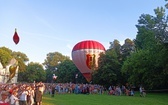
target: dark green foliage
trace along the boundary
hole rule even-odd
[[[46,70],[46,82],[53,82],[52,77],[54,73],[55,75],[55,71],[57,70],[58,65],[62,63],[64,61],[69,59],[69,57],[65,56],[58,52],[53,52],[51,53],[52,52],[48,53],[44,63],[42,64],[45,66]]]
[[[46,74],[45,70],[44,70],[42,65],[38,63],[35,63],[31,62],[31,64],[30,62],[26,68],[26,71],[22,72],[19,73],[19,79],[20,77],[19,82],[26,82],[33,83],[33,81],[40,82],[40,81],[45,82],[46,78]]]
[[[121,83],[121,73],[120,71],[121,65],[118,59],[118,57],[119,57],[117,53],[119,53],[118,49],[117,51],[118,47],[115,47],[116,49],[113,48],[108,50],[107,52],[106,50],[106,54],[101,54],[100,58],[99,59],[99,68],[98,70],[94,72],[93,77],[93,82],[99,84],[106,86],[106,87],[113,84],[114,85],[119,84],[117,83]]]
[[[64,61],[57,66],[57,71],[55,71],[55,73],[58,77],[55,82],[57,82],[62,83],[60,82],[65,83],[71,83],[69,82],[78,83],[85,83],[86,81],[83,77],[79,70],[78,70],[72,61],[73,60],[66,60]],[[76,79],[75,77],[77,73],[78,75],[78,76]]]
[[[159,89],[166,88],[168,87],[168,83],[166,79],[168,79],[168,67],[167,69],[168,61],[168,47],[166,46],[165,39],[167,31],[164,29],[168,28],[167,23],[168,22],[164,12],[165,12],[163,8],[156,8],[155,11],[156,16],[152,16],[148,14],[144,15],[146,14],[141,15],[137,25],[138,33],[135,40],[136,52],[132,54],[131,55],[124,63],[122,67],[122,72],[128,75],[128,81],[138,86],[142,84],[148,89]]]

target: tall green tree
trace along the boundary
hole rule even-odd
[[[138,34],[136,35],[136,39],[134,41],[136,49],[137,50],[143,49],[147,49],[151,48],[152,45],[155,45],[156,41],[153,29],[155,26],[155,18],[152,16],[148,14],[142,14],[140,17],[139,21],[138,19],[138,25],[136,25],[136,26],[138,30]]]
[[[116,85],[120,83],[121,83],[121,71],[120,73],[121,63],[119,61],[119,57],[120,49],[121,45],[120,45],[118,40],[114,40],[111,44],[110,49],[109,49],[104,53],[106,54],[101,54],[99,60],[99,66],[98,70],[93,73],[93,82],[99,84],[103,85],[107,87],[110,85]]]
[[[71,59],[67,56],[65,56],[58,52],[52,52],[48,53],[44,63],[42,64],[45,66],[46,70],[46,80],[47,78],[46,82],[52,82],[52,78],[51,78],[53,74],[54,74],[57,69],[59,64],[66,60],[67,60]]]
[[[13,57],[18,61],[19,71],[26,71],[26,64],[29,60],[29,59],[26,54],[25,54],[21,52],[17,52],[13,51],[12,54]]]
[[[52,52],[48,53],[44,63],[42,64],[44,65],[46,69],[55,70],[55,68],[57,65],[65,60],[70,59],[68,56],[65,56],[58,52]]]
[[[134,43],[131,39],[127,38],[126,40],[125,38],[125,42],[121,47],[120,51],[121,57],[120,59],[123,63],[125,61],[128,56],[131,56],[129,55],[135,51],[135,47]]]
[[[137,21],[140,22],[136,26],[138,30],[138,33],[135,40],[136,52],[133,54],[125,61],[123,67],[122,65],[122,70],[123,72],[128,74],[129,76],[129,82],[133,83],[137,85],[140,84],[144,84],[148,89],[165,88],[167,83],[166,79],[168,75],[167,74],[167,67],[168,57],[165,55],[168,54],[167,49],[164,45],[163,36],[163,32],[165,32],[165,25],[167,28],[165,17],[165,12],[163,8],[158,8],[154,10],[156,15],[157,16],[152,16],[148,14],[143,14],[141,15],[139,20]]]
[[[76,67],[74,63],[73,64],[72,60],[66,60],[64,61],[57,66],[57,70],[55,72],[56,76],[58,76],[55,82],[60,82],[67,83],[71,82],[76,83],[86,83],[86,81],[80,72]],[[76,74],[78,75],[76,78]]]
[[[11,50],[5,47],[1,47],[0,50],[0,61],[5,69],[6,66],[12,58],[11,52],[13,52]]]
[[[14,58],[18,61],[19,71],[25,71],[26,70],[26,66],[25,63],[30,60],[27,58],[29,57],[25,56],[27,55],[21,52],[17,52],[13,51],[10,49],[5,47],[1,47],[0,50],[0,60],[3,66],[3,67],[7,67],[5,66],[8,65],[8,64],[12,58]]]
[[[42,81],[43,82],[47,81],[46,80],[46,73],[42,65],[38,63],[35,63],[31,62],[27,65],[26,70],[27,71],[20,72],[18,81],[21,82],[27,82],[31,83],[35,81],[38,82]]]

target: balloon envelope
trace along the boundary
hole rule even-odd
[[[14,32],[13,41],[16,43],[14,44],[18,44],[18,43],[20,39],[17,33],[16,28],[15,30],[15,34]]]
[[[90,82],[92,78],[92,76],[90,72],[86,73],[82,73],[85,78],[88,82]]]
[[[16,71],[18,68],[18,61],[14,58],[12,58],[9,63],[8,66],[9,64],[9,71],[10,73],[9,78],[7,82],[8,84],[15,75],[16,73]]]
[[[93,70],[97,70],[98,68],[98,58],[100,57],[100,53],[104,53],[105,51],[105,50],[104,46],[100,43],[96,41],[92,40],[84,40],[86,41],[82,41],[78,43],[73,47],[72,52],[72,59],[74,63],[86,79],[89,83],[91,79],[91,74]]]

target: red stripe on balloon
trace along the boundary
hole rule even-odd
[[[90,40],[84,40],[86,41],[82,41],[76,44],[73,49],[72,51],[74,51],[82,49],[94,49],[105,50],[104,46],[100,43],[96,41]]]

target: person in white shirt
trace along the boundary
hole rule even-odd
[[[19,105],[18,101],[19,101],[18,97],[17,96],[17,92],[15,91],[13,91],[11,96],[10,97],[10,105]]]
[[[23,89],[21,91],[19,97],[20,95],[19,100],[19,105],[27,105],[27,98],[28,92],[25,88],[24,86]]]

